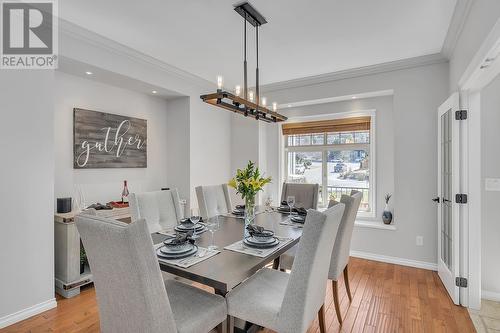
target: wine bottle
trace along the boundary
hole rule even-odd
[[[122,203],[128,203],[128,198],[129,192],[127,182],[127,180],[124,180],[124,185],[123,190],[121,195],[121,199]]]

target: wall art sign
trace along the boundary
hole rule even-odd
[[[112,168],[147,168],[147,120],[101,112],[74,108],[74,123],[73,129],[74,139],[73,143],[74,169]]]

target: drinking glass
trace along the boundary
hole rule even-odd
[[[190,219],[193,224],[193,233],[192,238],[195,239],[199,238],[201,236],[197,235],[196,230],[197,223],[199,222],[201,218],[199,214],[199,209],[197,208],[192,208],[191,211],[191,215]]]
[[[292,209],[295,203],[295,196],[287,196],[287,203],[288,205],[290,210],[289,215],[293,214],[292,213]]]
[[[206,224],[207,229],[211,232],[211,245],[207,248],[210,250],[217,250],[218,248],[214,243],[214,233],[219,230],[219,216],[216,216],[209,219],[208,220]]]

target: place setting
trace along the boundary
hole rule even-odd
[[[301,207],[295,207],[295,196],[288,196],[286,201],[282,201],[280,206],[276,209],[283,214],[288,214],[289,216],[288,218],[280,222],[281,225],[287,225],[292,226],[298,228],[302,228],[306,220],[307,210]]]
[[[260,226],[249,224],[246,228],[243,239],[223,248],[232,251],[251,255],[259,257],[266,257],[293,240],[292,238],[280,237],[275,235],[274,231],[265,229]]]
[[[162,234],[169,236],[169,238],[165,239],[162,243],[154,245],[158,259],[162,262],[186,268],[214,256],[220,252],[214,244],[214,232],[219,229],[219,224],[218,219],[210,219],[204,224],[198,222],[202,219],[196,212],[191,218],[182,220],[180,224],[174,227],[174,233],[170,232],[159,232]],[[208,248],[197,246],[196,241],[204,231],[210,231],[212,235],[211,244]]]

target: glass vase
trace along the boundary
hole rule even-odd
[[[255,197],[249,197],[245,198],[245,210],[244,219],[245,223],[244,230],[244,238],[246,238],[250,236],[250,235],[247,229],[247,226],[253,223],[254,223],[255,215]]]

